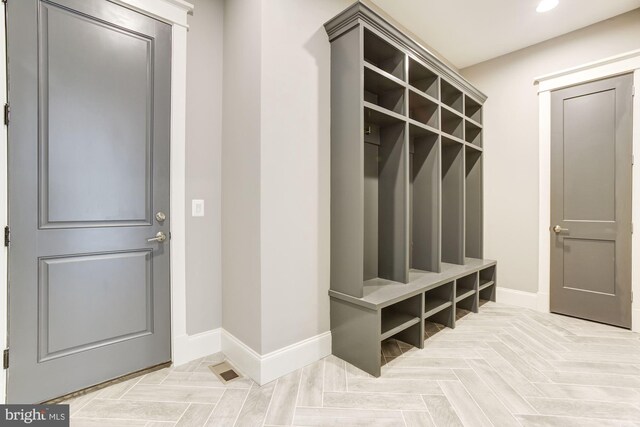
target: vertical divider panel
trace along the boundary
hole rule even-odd
[[[363,223],[364,203],[363,188],[364,184],[363,99],[364,95],[363,80],[363,31],[361,26],[357,26],[337,39],[332,41],[331,56],[331,97],[332,101],[331,118],[332,122],[331,133],[331,262],[330,280],[332,289],[359,298],[363,296],[364,227]]]

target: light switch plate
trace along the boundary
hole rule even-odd
[[[192,202],[192,216],[195,217],[203,217],[204,215],[204,211],[205,207],[204,204],[204,200],[200,199],[193,199]]]

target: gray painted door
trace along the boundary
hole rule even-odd
[[[632,140],[632,75],[625,75],[552,92],[551,121],[552,146],[551,167],[551,311],[577,317],[629,328],[631,323],[631,204]]]
[[[8,401],[25,403],[43,401],[170,360],[169,242],[147,242],[159,232],[169,233],[170,26],[105,0],[21,0],[7,2],[9,97],[12,113],[9,128],[9,209],[11,236],[9,254],[10,366],[8,372]],[[156,212],[166,213],[165,221],[156,220]]]

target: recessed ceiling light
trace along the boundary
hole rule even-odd
[[[543,13],[549,11],[553,9],[559,4],[559,0],[541,0],[536,10],[539,13]]]

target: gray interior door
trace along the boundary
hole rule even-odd
[[[10,366],[8,372],[8,401],[22,403],[43,401],[170,360],[169,242],[146,241],[160,232],[169,235],[170,26],[105,0],[21,0],[7,2],[9,99],[12,111],[9,127],[9,215],[11,238],[9,253]],[[157,212],[165,213],[164,222],[155,218]]]
[[[632,114],[632,75],[625,75],[552,92],[551,104],[551,191],[551,311],[627,328],[631,328],[631,232]]]

